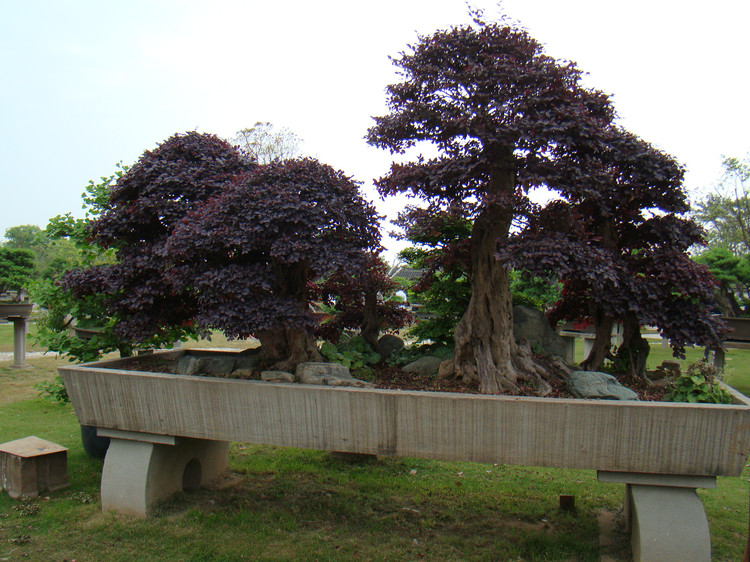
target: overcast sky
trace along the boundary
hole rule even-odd
[[[174,133],[195,130],[231,137],[236,131],[263,120],[291,130],[304,140],[302,150],[362,181],[381,212],[394,216],[400,204],[380,201],[370,185],[390,167],[391,155],[367,145],[363,139],[373,116],[385,114],[384,87],[397,79],[389,58],[404,50],[418,35],[469,21],[464,0],[380,0],[376,2],[287,0],[262,1],[190,0],[0,0],[0,236],[11,225],[34,224],[44,227],[50,217],[68,212],[81,216],[81,194],[89,180],[112,174],[118,161],[128,164]],[[750,150],[750,122],[747,24],[750,20],[750,3],[746,0],[716,0],[706,3],[664,0],[605,2],[601,0],[504,0],[502,11],[522,25],[556,57],[575,61],[587,73],[586,84],[612,94],[623,126],[675,157],[688,169],[686,185],[691,194],[719,179],[721,154],[742,157]],[[492,18],[500,13],[496,1],[474,0]]]

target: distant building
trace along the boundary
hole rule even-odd
[[[388,272],[388,277],[392,279],[397,277],[409,280],[414,279],[420,279],[424,271],[401,266],[392,266]]]

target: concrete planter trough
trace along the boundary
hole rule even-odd
[[[750,400],[735,391],[733,405],[704,405],[625,401],[601,401],[331,387],[164,374],[123,369],[133,358],[66,366],[59,369],[81,425],[92,425],[112,441],[105,460],[101,486],[103,508],[145,517],[156,502],[182,490],[198,487],[219,475],[228,465],[228,442],[237,441],[354,453],[596,470],[601,481],[626,483],[626,508],[632,532],[634,558],[642,560],[710,560],[710,538],[705,513],[695,488],[715,486],[716,476],[740,476],[750,451]],[[155,358],[180,357],[186,350],[153,354]]]

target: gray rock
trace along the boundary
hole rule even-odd
[[[296,374],[300,383],[333,386],[344,386],[368,388],[373,387],[372,383],[352,377],[348,368],[336,363],[308,362],[298,364]]]
[[[402,367],[402,371],[409,373],[414,373],[423,376],[428,376],[435,375],[438,371],[443,360],[437,357],[429,356],[430,355],[421,357],[413,362]]]
[[[515,305],[513,309],[513,328],[516,341],[525,340],[530,344],[533,350],[540,351],[542,355],[566,357],[566,343],[562,337],[558,335],[550,325],[542,311],[523,305]]]
[[[296,373],[300,380],[308,375],[317,376],[335,376],[341,378],[352,378],[348,368],[337,363],[319,362],[302,362],[297,367]]]
[[[175,374],[186,375],[195,375],[199,370],[200,364],[199,359],[191,355],[183,355],[178,361],[173,371]]]
[[[378,344],[382,357],[386,358],[392,354],[397,352],[404,348],[405,344],[404,339],[392,334],[385,334],[378,340]]]
[[[200,371],[213,376],[224,376],[229,375],[234,370],[235,360],[233,357],[210,357],[200,359]]]
[[[233,378],[245,379],[246,380],[260,380],[260,373],[259,373],[253,369],[248,369],[242,368],[238,369],[236,368],[231,374]]]
[[[260,354],[255,354],[253,355],[242,356],[236,358],[234,366],[234,370],[243,369],[248,369],[252,370],[260,360]]]
[[[633,391],[622,385],[611,375],[605,373],[590,371],[575,371],[567,378],[567,385],[568,389],[574,397],[581,398],[600,399],[623,400],[639,400],[637,394]]]
[[[295,375],[291,373],[283,371],[262,371],[260,374],[261,380],[269,382],[281,382],[292,383],[296,381]]]
[[[324,375],[320,375],[311,373],[307,373],[303,372],[301,375],[298,370],[297,379],[300,383],[304,384],[321,385],[325,385]]]

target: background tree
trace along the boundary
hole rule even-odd
[[[376,211],[360,195],[357,184],[341,172],[312,159],[277,162],[252,168],[229,184],[223,192],[188,214],[171,236],[167,249],[171,279],[179,293],[191,292],[195,300],[195,321],[201,330],[220,329],[229,337],[244,338],[252,335],[261,340],[264,359],[274,362],[277,369],[293,369],[300,361],[320,360],[313,334],[316,321],[309,307],[309,283],[335,271],[354,267],[364,259],[364,252],[380,249]]]
[[[706,266],[717,283],[717,306],[722,314],[735,317],[746,315],[750,312],[750,264],[750,255],[737,256],[724,246],[714,246],[695,257],[695,261]]]
[[[16,249],[25,249],[32,250],[39,245],[39,235],[42,233],[40,227],[36,225],[18,225],[6,229],[5,234],[6,241],[2,245],[7,248]]]
[[[52,278],[66,269],[78,262],[78,253],[74,244],[65,239],[52,239],[39,227],[35,225],[21,225],[8,228],[5,234],[7,241],[2,245],[7,248],[28,250],[33,252],[35,268],[32,276],[34,280],[41,278]]]
[[[750,154],[742,160],[729,157],[722,157],[722,164],[724,173],[713,193],[709,194],[703,199],[696,202],[694,216],[708,230],[708,239],[710,247],[719,246],[725,247],[738,256],[750,254],[750,192]]]
[[[257,122],[254,126],[240,130],[232,140],[239,147],[240,151],[254,162],[260,164],[265,164],[301,157],[300,149],[301,139],[287,128],[275,128],[270,122]]]
[[[455,371],[461,378],[478,381],[482,393],[518,392],[520,380],[533,381],[541,395],[551,390],[544,378],[552,375],[535,363],[529,349],[517,347],[512,335],[512,304],[508,269],[494,258],[498,243],[505,244],[516,209],[524,204],[523,189],[544,184],[554,188],[546,173],[562,155],[589,150],[599,142],[602,129],[613,119],[613,110],[606,96],[580,87],[580,71],[571,63],[559,62],[543,54],[541,45],[520,29],[482,21],[477,15],[474,26],[458,27],[419,38],[418,43],[393,61],[400,68],[403,81],[387,88],[389,115],[378,118],[368,134],[369,143],[399,154],[424,140],[436,148],[441,156],[430,160],[420,158],[408,164],[393,164],[390,173],[376,183],[382,196],[406,192],[428,199],[433,208],[460,209],[473,221],[469,271],[472,291],[470,303],[455,331]]]

